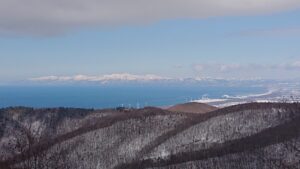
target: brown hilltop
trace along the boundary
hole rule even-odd
[[[171,107],[167,108],[167,110],[175,112],[193,113],[203,114],[209,112],[219,109],[215,107],[207,104],[202,103],[190,102],[188,103],[187,103],[175,105]]]

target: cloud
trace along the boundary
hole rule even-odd
[[[237,34],[240,36],[265,36],[269,37],[288,36],[295,36],[300,35],[300,27],[295,27],[294,28],[290,28],[272,29],[262,30],[244,31]]]
[[[294,68],[300,69],[300,61],[296,61],[292,63],[291,66]]]
[[[205,69],[203,68],[207,66],[208,65],[200,64],[195,64],[193,68],[194,68],[194,70],[199,72]]]
[[[104,83],[110,81],[147,81],[166,80],[171,79],[171,78],[148,74],[146,75],[136,75],[125,73],[121,73],[123,74],[114,74],[98,76],[79,75],[71,76],[47,76],[31,78],[29,80],[33,81],[37,81],[41,82],[45,81],[49,82],[54,81],[59,81],[63,82],[74,81],[81,82],[79,81],[98,82],[102,82]]]
[[[193,69],[198,72],[206,71],[215,72],[226,72],[235,71],[240,69],[244,69],[246,65],[236,64],[222,64],[215,63],[211,64],[195,64],[193,65]]]
[[[227,64],[221,64],[220,66],[219,64],[219,68],[221,72],[225,72],[233,70],[241,69],[243,67],[239,64],[231,64],[225,65]]]
[[[285,63],[277,65],[273,65],[272,68],[275,69],[279,69],[294,70],[300,70],[300,61],[294,61],[296,62],[286,63]]]
[[[243,70],[264,69],[274,70],[276,69],[281,70],[285,69],[286,70],[300,70],[300,61],[294,61],[294,62],[278,64],[220,64],[216,63],[210,64],[197,64],[193,65],[193,69],[196,71],[211,70],[221,72],[227,72]]]
[[[3,34],[11,33],[12,34],[24,34],[47,35],[62,33],[74,29],[85,27],[112,26],[130,24],[140,24],[158,21],[166,19],[191,18],[204,18],[218,16],[241,15],[252,15],[276,12],[298,8],[300,7],[300,0],[83,0],[0,0],[0,32]]]
[[[195,73],[200,74],[203,76],[213,77],[232,78],[242,78],[246,77],[257,78],[281,78],[285,77],[287,78],[300,77],[298,72],[300,71],[300,61],[294,61],[294,62],[275,64],[220,64],[216,63],[206,64],[197,64],[193,65],[193,69]]]

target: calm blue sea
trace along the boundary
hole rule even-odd
[[[138,107],[151,106],[168,106],[189,101],[192,99],[198,99],[205,95],[210,98],[220,98],[224,95],[246,95],[256,93],[261,93],[265,92],[265,89],[257,87],[211,87],[189,86],[147,85],[126,85],[112,86],[106,85],[108,86],[0,86],[0,107],[21,106],[25,106],[38,108],[45,107],[65,107],[88,108],[110,108],[120,106]]]

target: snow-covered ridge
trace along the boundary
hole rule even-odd
[[[126,73],[121,73],[119,74],[102,75],[96,76],[81,75],[67,76],[45,76],[33,78],[31,78],[28,80],[35,81],[84,81],[97,82],[114,81],[118,80],[127,81],[143,81],[162,80],[167,80],[172,78],[164,77],[160,76],[151,74],[141,75],[137,75]]]
[[[28,78],[29,81],[37,81],[41,82],[46,81],[55,81],[66,82],[71,81],[78,82],[82,81],[87,82],[95,82],[116,81],[167,81],[188,82],[211,82],[209,83],[216,82],[238,82],[243,83],[255,81],[256,82],[260,81],[261,82],[269,82],[269,80],[265,80],[258,78],[243,79],[235,78],[221,78],[215,77],[217,78],[207,77],[171,77],[153,74],[133,74],[125,72],[123,73],[118,73],[99,75],[86,75],[82,74],[74,75],[68,75],[66,76],[54,75]]]

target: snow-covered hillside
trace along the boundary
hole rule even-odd
[[[283,165],[292,166],[299,165],[300,105],[296,103],[250,103],[252,104],[239,105],[221,109],[204,114],[172,112],[156,108],[132,109],[116,109],[97,110],[57,108],[53,109],[9,108],[0,110],[0,127],[0,168],[27,168],[31,164],[35,164],[37,169],[52,168],[96,169],[123,168],[179,168],[183,169],[198,168],[276,168],[281,169]]]

